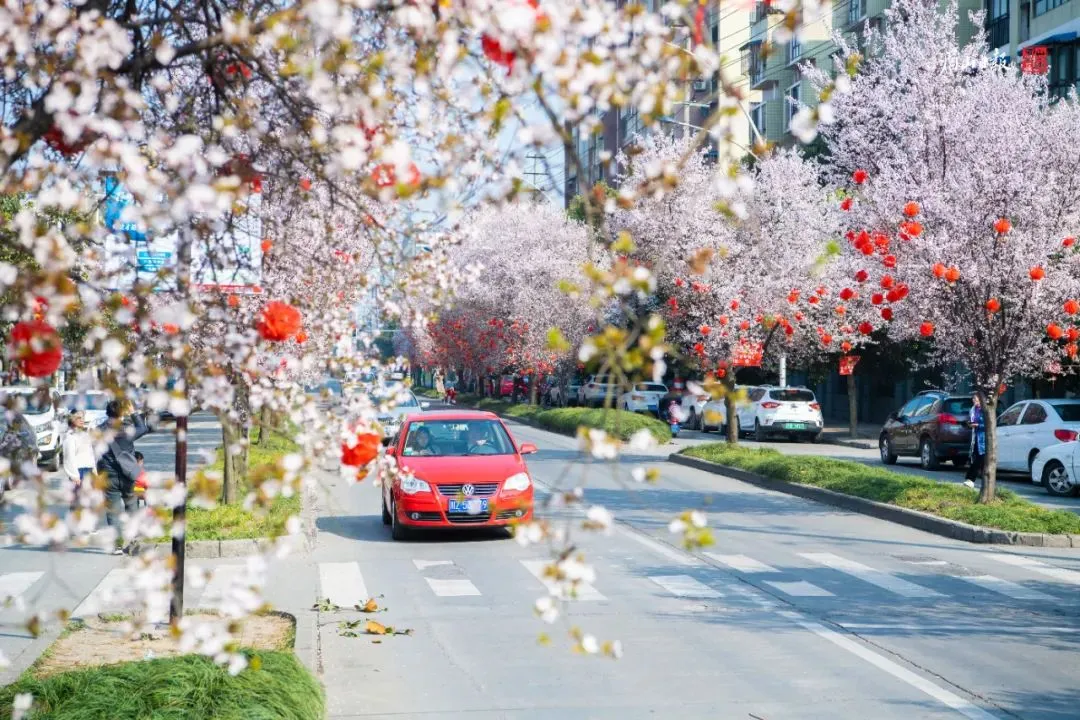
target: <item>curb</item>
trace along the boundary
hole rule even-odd
[[[245,557],[259,554],[270,546],[270,540],[265,538],[257,539],[219,540],[188,541],[185,545],[185,557],[195,559],[234,558]]]
[[[976,526],[913,510],[861,498],[821,488],[778,480],[709,461],[672,453],[667,460],[673,463],[729,477],[767,489],[812,500],[945,537],[973,543],[1035,547],[1080,548],[1080,535],[1072,534],[1055,535],[1042,533],[1016,532]]]
[[[828,444],[858,449],[870,450],[877,449],[877,445],[869,441],[844,438],[824,438],[820,441],[824,444]]]

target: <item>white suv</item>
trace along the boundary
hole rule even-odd
[[[726,398],[708,400],[702,409],[701,418],[701,429],[706,432],[713,430],[718,430],[726,432],[727,423],[726,412]],[[735,385],[735,392],[744,391],[748,397],[756,388],[752,386]],[[740,406],[736,406],[736,412],[740,422],[739,433],[744,431]]]
[[[612,381],[610,375],[593,375],[578,389],[578,405],[597,407],[604,405],[609,395],[613,405],[619,400],[618,393],[619,389]]]
[[[756,440],[762,441],[773,435],[785,435],[793,439],[809,439],[815,442],[819,439],[823,428],[823,419],[820,407],[813,392],[805,387],[787,387],[765,386],[752,389],[748,394],[749,403],[737,410],[741,430],[748,432],[753,431]]]

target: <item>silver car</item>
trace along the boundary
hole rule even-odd
[[[430,406],[430,402],[419,402],[413,392],[397,387],[384,387],[376,389],[369,394],[369,399],[379,410],[378,421],[385,431],[384,439],[389,440],[396,436],[406,416],[422,412]]]

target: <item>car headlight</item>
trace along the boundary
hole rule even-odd
[[[431,489],[428,483],[415,477],[406,477],[401,480],[400,486],[402,491],[409,495],[416,494],[422,492],[430,492]]]
[[[506,479],[503,486],[503,490],[516,491],[523,491],[528,489],[531,485],[531,480],[527,473],[523,472],[519,472]]]

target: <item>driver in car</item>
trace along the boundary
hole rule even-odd
[[[406,448],[406,453],[410,455],[430,456],[435,454],[431,441],[430,431],[426,427],[421,427],[413,433]]]
[[[490,439],[486,427],[478,423],[469,424],[468,435],[467,455],[480,455],[495,454],[496,450],[489,442]]]

